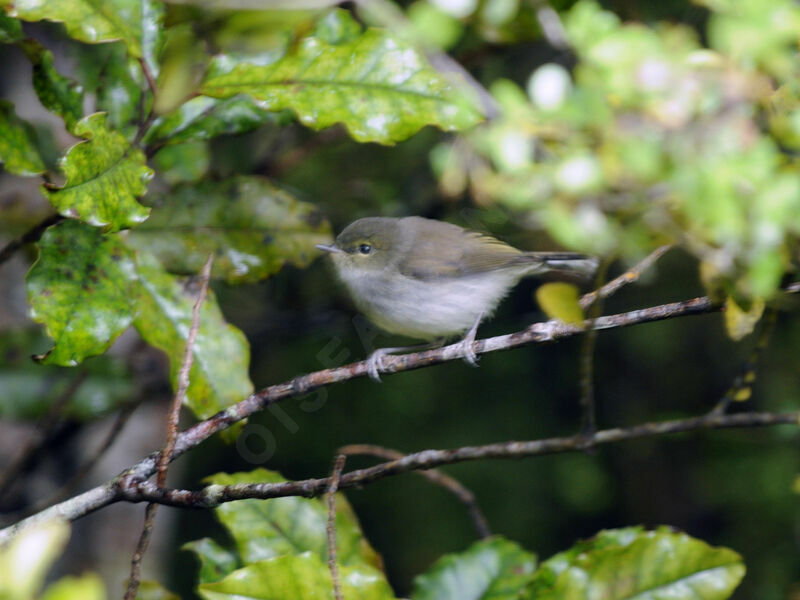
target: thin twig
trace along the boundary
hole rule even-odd
[[[551,438],[528,441],[513,441],[477,446],[470,446],[451,449],[431,449],[409,454],[399,459],[342,474],[336,489],[358,488],[385,478],[418,470],[424,470],[467,461],[497,459],[515,459],[578,451],[624,441],[680,433],[719,429],[789,425],[797,427],[800,411],[779,413],[743,413],[723,415],[706,415],[690,418],[641,424],[627,428],[615,428],[600,430],[589,436],[580,433],[567,437]],[[330,478],[320,478],[274,483],[238,484],[227,486],[212,485],[198,490],[162,489],[151,482],[143,482],[124,491],[124,499],[132,502],[149,501],[177,507],[209,509],[227,502],[245,499],[264,499],[292,496],[312,497],[324,494],[330,488]]]
[[[165,487],[168,467],[174,451],[179,414],[189,385],[189,374],[192,366],[194,355],[194,347],[200,323],[200,308],[205,299],[208,289],[213,253],[208,258],[201,272],[201,287],[193,307],[190,330],[187,339],[184,354],[178,376],[176,392],[174,396],[167,422],[167,433],[165,445],[160,455],[157,467],[157,486],[161,488]],[[141,576],[141,563],[149,545],[158,505],[150,502],[146,508],[144,524],[137,546],[132,558],[130,576],[124,599],[131,600],[136,598]]]
[[[777,311],[773,309],[768,309],[762,319],[760,331],[753,349],[740,366],[728,390],[720,401],[712,410],[711,414],[722,414],[726,412],[732,403],[747,401],[752,395],[752,386],[756,379],[758,363],[763,351],[768,345],[777,320]]]
[[[0,250],[0,264],[5,262],[18,250],[24,245],[38,241],[46,230],[49,227],[56,224],[66,218],[57,213],[48,216],[19,237],[13,240]]]
[[[237,403],[180,433],[176,439],[173,460],[213,435],[283,399],[299,396],[321,387],[367,375],[369,366],[366,360],[335,368],[325,369],[265,388]],[[10,526],[0,530],[0,544],[4,543],[23,528],[55,517],[72,521],[112,503],[136,496],[139,486],[156,471],[160,453],[156,452],[136,463],[109,481]],[[593,322],[595,329],[611,329],[690,315],[706,314],[720,310],[720,305],[707,297],[699,297],[694,299],[650,307],[619,314],[600,317]],[[585,327],[550,321],[534,324],[518,332],[475,341],[472,348],[476,354],[505,350],[525,345],[555,341],[584,333]],[[431,350],[404,355],[386,355],[381,373],[391,373],[421,368],[462,358],[463,352],[456,344]],[[800,282],[795,282],[783,289],[784,293],[800,293]],[[794,412],[779,417],[779,422],[793,422]],[[730,426],[744,426],[734,420]]]
[[[328,565],[332,580],[335,600],[344,600],[341,584],[338,562],[336,535],[336,493],[338,489],[340,477],[345,465],[346,458],[346,454],[339,454],[335,457],[332,470],[329,479],[329,483],[326,495],[328,510],[328,516],[326,528],[328,552]]]
[[[633,267],[614,279],[605,284],[602,288],[586,294],[581,298],[580,303],[581,307],[585,309],[598,299],[607,298],[617,291],[625,285],[637,281],[643,272],[650,268],[656,261],[673,247],[670,245],[665,245],[658,248]]]
[[[486,518],[480,509],[472,491],[467,488],[454,478],[436,469],[419,471],[418,474],[453,494],[467,508],[479,538],[485,538],[491,536],[491,531]],[[349,456],[358,455],[368,455],[390,460],[402,459],[404,455],[398,451],[383,447],[369,444],[352,444],[340,448],[338,452]]]
[[[602,312],[602,300],[595,302],[589,306],[588,322],[589,326],[582,340],[579,364],[579,378],[581,390],[580,403],[582,412],[581,425],[581,433],[590,434],[597,430],[594,388],[594,356],[598,331],[593,325]],[[595,289],[600,288],[601,284],[605,279],[611,260],[607,259],[601,262],[595,277]]]
[[[156,82],[145,59],[140,57],[139,61],[142,71],[151,93],[155,96],[157,89]]]
[[[165,486],[168,466],[174,450],[179,416],[181,407],[184,401],[189,384],[189,377],[194,357],[194,348],[200,324],[200,308],[205,300],[208,290],[213,259],[213,254],[210,254],[200,273],[201,285],[198,295],[193,307],[190,331],[188,335],[183,359],[177,380],[177,389],[174,396],[168,420],[167,439],[159,461],[157,472],[157,482],[160,487]]]
[[[7,494],[33,456],[47,444],[53,431],[58,423],[62,421],[64,408],[71,400],[88,377],[88,371],[82,370],[72,379],[64,390],[55,400],[46,413],[36,425],[36,430],[40,435],[30,438],[15,459],[0,476],[0,499]]]

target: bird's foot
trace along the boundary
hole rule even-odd
[[[473,348],[478,328],[484,314],[481,313],[474,324],[461,341],[457,345],[457,349],[463,360],[469,365],[473,367],[478,367],[478,358]]]
[[[384,369],[383,357],[395,350],[394,348],[384,348],[375,350],[367,359],[367,375],[374,381],[381,383],[379,372]]]
[[[366,360],[367,364],[367,374],[373,380],[380,383],[381,381],[379,373],[385,369],[383,358],[388,355],[422,351],[440,346],[442,342],[434,342],[415,346],[397,347],[381,348],[374,351],[370,355]]]

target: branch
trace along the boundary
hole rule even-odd
[[[193,307],[190,330],[188,334],[181,366],[178,374],[177,387],[167,419],[167,432],[165,445],[159,456],[157,467],[157,486],[161,488],[165,487],[169,463],[171,462],[176,439],[179,415],[190,381],[189,375],[194,359],[194,347],[200,323],[200,308],[206,297],[208,290],[213,254],[210,254],[200,273],[201,286]],[[136,598],[140,582],[142,560],[148,548],[158,507],[157,503],[149,503],[146,508],[144,523],[141,534],[132,558],[130,576],[124,600],[132,600]]]
[[[331,576],[333,587],[335,600],[345,600],[342,591],[340,575],[338,563],[338,556],[336,538],[336,493],[338,489],[339,481],[340,477],[345,465],[346,457],[344,454],[338,454],[335,458],[326,492],[328,511],[328,516],[326,528],[326,533],[328,552],[328,565]]]
[[[365,360],[340,367],[322,370],[265,388],[209,418],[194,425],[178,435],[172,458],[176,458],[213,435],[283,399],[298,396],[327,385],[366,376],[369,362]],[[143,482],[155,472],[159,453],[155,452],[107,482],[4,529],[0,530],[0,544],[6,543],[20,528],[56,517],[72,521],[110,504],[135,496],[138,489],[137,482]],[[694,299],[651,307],[614,315],[599,317],[591,323],[593,329],[611,329],[683,316],[702,314],[718,311],[721,305],[713,302],[707,297],[699,297]],[[535,324],[515,333],[475,341],[472,347],[476,354],[505,350],[525,345],[555,341],[583,333],[587,327],[565,324],[555,320]],[[436,349],[404,355],[386,355],[381,373],[392,373],[420,368],[462,358],[458,343]],[[788,293],[800,293],[800,281],[783,289]],[[787,418],[783,422],[790,422],[795,417]]]
[[[483,539],[491,536],[491,531],[486,518],[483,514],[472,491],[463,485],[459,481],[447,474],[436,469],[419,471],[420,475],[454,495],[465,507],[469,513],[478,536]],[[389,460],[397,460],[405,457],[402,453],[394,450],[371,444],[352,444],[340,448],[337,452],[348,456],[359,455],[369,455]]]
[[[759,427],[781,425],[798,425],[800,411],[779,413],[742,413],[731,415],[708,414],[700,417],[642,424],[628,428],[615,428],[598,431],[590,435],[581,432],[573,436],[526,441],[514,441],[441,450],[426,450],[406,455],[401,458],[370,467],[349,472],[339,477],[337,489],[356,488],[389,477],[418,470],[424,470],[467,461],[493,459],[513,459],[585,450],[603,445],[642,438],[693,431],[745,427]],[[143,482],[125,491],[125,500],[136,502],[145,501],[186,508],[212,508],[231,501],[246,499],[266,499],[290,496],[314,497],[324,494],[332,483],[329,477],[276,483],[238,484],[227,486],[212,485],[196,491],[160,488],[151,482]]]
[[[672,245],[664,245],[657,248],[641,261],[633,267],[607,283],[600,288],[584,295],[580,301],[581,307],[585,309],[599,299],[607,298],[625,285],[637,281],[643,272],[650,268],[654,263],[671,249]]]
[[[0,250],[0,264],[5,262],[20,248],[24,245],[38,241],[41,237],[47,228],[63,220],[65,218],[57,213],[47,217],[19,237],[13,240]]]

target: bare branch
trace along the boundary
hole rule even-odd
[[[777,320],[777,311],[773,309],[767,309],[760,323],[760,330],[755,344],[749,355],[740,366],[728,390],[712,411],[713,414],[722,414],[726,412],[732,403],[745,401],[750,398],[752,391],[752,386],[756,379],[758,362],[763,351],[768,345]]]
[[[486,518],[480,509],[473,493],[456,479],[436,469],[417,472],[419,474],[433,483],[442,487],[454,495],[467,508],[479,537],[486,538],[492,534]],[[340,448],[337,452],[348,455],[370,455],[389,460],[397,460],[405,457],[402,453],[391,449],[369,444],[352,444]]]
[[[336,539],[336,493],[338,489],[340,477],[345,465],[346,457],[344,454],[338,454],[335,458],[329,481],[326,497],[328,506],[328,516],[326,528],[328,551],[328,565],[331,575],[333,586],[335,600],[344,600],[341,585],[338,563]]]
[[[205,299],[208,290],[213,254],[210,254],[201,272],[201,287],[193,307],[190,330],[187,338],[184,355],[178,376],[177,387],[167,421],[167,432],[165,445],[160,455],[157,467],[157,486],[161,488],[165,487],[168,467],[171,461],[175,444],[179,414],[189,385],[189,375],[194,357],[194,347],[200,323],[200,308]],[[131,561],[131,572],[124,599],[132,600],[136,598],[141,576],[141,562],[148,547],[158,507],[156,503],[149,503],[146,508],[145,519],[141,535]]]
[[[614,279],[610,281],[597,290],[591,292],[586,294],[581,298],[580,303],[581,307],[585,309],[599,299],[607,298],[625,285],[637,281],[643,272],[650,268],[654,263],[671,249],[672,245],[665,245],[658,248],[633,267]]]
[[[177,389],[173,399],[167,424],[167,437],[165,445],[160,457],[157,469],[158,474],[157,483],[162,488],[166,483],[167,470],[174,450],[179,416],[181,407],[185,399],[187,390],[190,382],[189,377],[194,358],[194,348],[200,324],[200,308],[205,300],[208,290],[213,259],[213,254],[210,254],[200,273],[201,285],[198,295],[193,307],[190,330],[188,334],[183,358],[177,381]]]
[[[49,227],[65,219],[64,217],[57,213],[47,217],[19,237],[13,240],[0,250],[0,264],[5,262],[18,250],[24,245],[38,241],[46,230]]]
[[[754,412],[725,415],[708,414],[703,416],[668,421],[648,423],[626,428],[615,428],[598,431],[590,436],[580,433],[573,436],[526,441],[514,441],[441,450],[425,450],[368,468],[352,471],[341,476],[337,489],[360,487],[391,476],[474,460],[501,459],[515,459],[584,450],[604,445],[637,439],[694,431],[747,427],[760,427],[782,425],[798,425],[800,411],[782,413]],[[136,487],[125,490],[125,500],[156,502],[172,506],[188,508],[212,508],[226,502],[244,499],[265,499],[290,496],[314,497],[325,493],[330,485],[330,477],[275,483],[241,484],[226,486],[209,486],[197,491],[160,488],[150,482],[142,482]]]
[[[262,389],[242,401],[187,429],[177,436],[172,457],[176,458],[213,435],[281,400],[301,395],[317,388],[367,375],[368,360],[339,367],[322,370]],[[143,482],[156,471],[159,453],[154,453],[129,468],[110,481],[8,527],[0,531],[0,545],[22,528],[55,517],[72,521],[112,503],[127,499],[140,499],[138,482]],[[590,326],[596,329],[611,329],[683,316],[705,314],[720,310],[720,305],[704,296],[689,300],[667,304],[596,318]],[[505,350],[525,345],[555,341],[583,333],[589,324],[577,326],[553,321],[534,324],[523,330],[510,334],[475,341],[472,346],[476,354]],[[420,368],[462,358],[458,344],[405,355],[387,355],[381,373],[391,373]],[[774,422],[775,415],[760,416],[768,422],[754,424],[761,425],[793,422],[796,413],[786,413]],[[743,422],[735,421],[743,415],[734,415],[730,427],[753,425],[746,420],[753,415],[746,414]],[[783,288],[785,293],[800,293],[800,281]],[[302,496],[321,492],[305,487]],[[605,443],[602,437],[592,436],[593,444]],[[704,428],[694,424],[690,429]],[[700,422],[707,428],[708,422]]]
[[[581,431],[585,434],[593,433],[597,430],[594,388],[594,356],[598,334],[598,330],[593,326],[596,320],[602,313],[603,308],[602,297],[597,297],[600,299],[588,306],[588,329],[583,337],[579,358],[579,377],[581,393],[580,398],[580,404],[582,413],[581,422]],[[594,289],[601,289],[602,282],[606,279],[608,269],[612,260],[611,258],[605,258],[600,264],[595,276]]]

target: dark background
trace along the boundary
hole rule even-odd
[[[800,598],[800,506],[791,486],[800,469],[797,433],[787,427],[691,433],[621,443],[591,451],[518,460],[468,462],[445,469],[475,493],[493,531],[513,539],[544,558],[603,528],[667,524],[715,545],[726,545],[742,554],[749,571],[735,598]],[[250,449],[255,455],[274,440],[274,449],[264,461],[247,461],[241,451],[214,438],[179,461],[172,485],[197,488],[208,473],[268,467],[290,478],[323,477],[338,446],[369,442],[404,452],[574,434],[580,424],[578,363],[580,338],[483,355],[477,370],[458,362],[385,377],[381,385],[364,378],[336,385],[303,399],[290,400],[250,420]],[[321,209],[337,231],[359,216],[419,214],[485,230],[525,249],[549,248],[552,243],[514,226],[514,215],[495,207],[475,207],[469,198],[441,198],[429,166],[429,150],[445,135],[428,129],[393,148],[355,144],[336,128],[319,134],[291,125],[214,141],[212,168],[219,179],[241,172],[265,174]],[[722,397],[754,343],[752,337],[736,344],[727,337],[719,313],[600,332],[595,353],[595,388],[599,428],[618,427],[706,413]],[[332,365],[323,358],[347,349],[347,362],[367,356],[354,309],[326,263],[320,259],[305,271],[288,267],[263,284],[237,287],[214,284],[226,317],[245,332],[252,349],[251,374],[257,389]],[[368,538],[382,557],[397,594],[408,594],[412,579],[444,553],[462,550],[477,538],[468,514],[452,496],[412,473],[347,492]],[[797,407],[800,326],[792,314],[782,314],[761,361],[752,399],[742,409],[787,410]],[[694,258],[674,249],[636,284],[626,287],[604,305],[606,314],[703,295]],[[184,542],[207,535],[224,536],[209,513],[161,509],[169,515],[161,530],[166,543],[145,561],[145,572],[159,563],[167,586],[188,597],[196,569],[193,557],[176,549]],[[538,40],[508,46],[491,45],[476,59],[470,36],[450,53],[486,82],[502,75],[523,84],[532,69],[543,62],[569,59]],[[516,331],[543,317],[533,302],[536,281],[523,281],[479,331],[481,337]],[[703,29],[704,11],[685,2],[620,2],[603,3],[625,18],[682,20]],[[19,287],[27,258],[22,256],[3,273],[4,331],[20,328]],[[163,359],[144,353],[151,380],[140,389],[149,419],[169,396]],[[132,534],[117,538],[115,562],[122,569],[109,584],[112,597],[128,560],[140,522],[141,506],[113,507],[114,515],[127,514]],[[149,433],[141,450],[95,471],[100,482],[159,445],[162,424],[154,418],[135,426]],[[16,70],[25,68],[16,51],[0,46],[2,96],[15,97]],[[36,190],[11,191],[8,175],[0,175],[0,200],[7,209]],[[103,534],[89,532],[99,519],[92,515],[76,527],[72,550]],[[78,433],[64,441],[67,454],[82,447]],[[61,40],[56,26],[36,25],[50,34],[55,45]],[[373,464],[372,459],[352,458],[348,469]],[[377,345],[394,345],[397,340],[381,335]],[[128,340],[130,354],[146,352]],[[99,568],[87,558],[78,568]],[[612,276],[627,266],[614,264]]]

